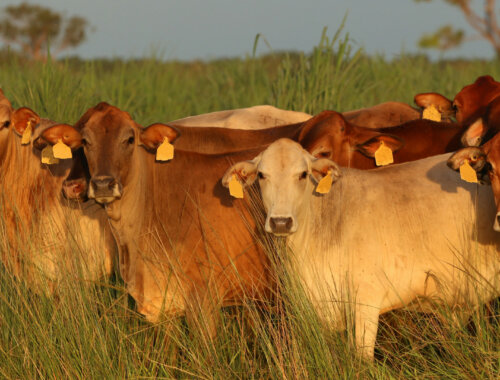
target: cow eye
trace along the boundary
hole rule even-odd
[[[301,173],[299,177],[299,180],[302,180],[306,178],[307,176],[307,171],[305,171]]]
[[[319,156],[322,158],[330,158],[331,154],[332,153],[328,151],[324,151],[324,152],[319,153]]]
[[[134,136],[131,136],[127,141],[127,142],[129,145],[133,144],[135,140]]]
[[[89,142],[84,138],[82,138],[81,142],[83,146],[90,146]]]
[[[10,126],[10,121],[5,121],[7,122],[4,122],[3,126],[6,128]]]
[[[259,171],[257,175],[260,180],[266,179],[265,178],[265,177],[263,173]]]

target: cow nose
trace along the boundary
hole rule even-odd
[[[273,217],[271,218],[270,219],[270,226],[273,233],[278,234],[286,234],[290,233],[291,230],[293,225],[293,219],[290,217]]]
[[[117,183],[113,177],[107,176],[100,176],[98,177],[92,178],[92,180],[91,181],[95,191],[99,192],[101,191],[112,190],[113,186]]]

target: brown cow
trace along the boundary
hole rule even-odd
[[[0,133],[5,136],[0,145],[0,200],[3,216],[2,260],[15,276],[25,279],[35,290],[44,290],[43,285],[50,285],[52,292],[58,280],[65,276],[82,277],[86,280],[96,280],[105,273],[109,274],[112,269],[113,244],[104,211],[94,201],[83,204],[70,204],[60,199],[62,184],[68,175],[73,160],[62,160],[57,164],[49,166],[40,163],[40,151],[33,146],[42,147],[45,143],[40,139],[37,144],[32,143],[45,128],[53,126],[54,122],[44,119],[40,120],[37,114],[25,107],[12,112],[10,127],[1,129]],[[32,121],[33,135],[26,145],[21,145],[21,136],[28,125],[28,121]]]
[[[479,118],[483,116],[489,103],[500,95],[500,83],[495,81],[490,75],[479,76],[474,83],[466,86],[456,95],[453,102],[442,95],[437,93],[428,93],[416,95],[414,99],[416,104],[422,107],[425,107],[431,104],[437,105],[449,114],[455,113],[455,117],[458,123],[467,126],[473,123]]]
[[[112,228],[119,245],[120,272],[130,293],[136,301],[138,310],[149,320],[157,320],[162,313],[196,315],[193,311],[200,307],[213,332],[215,310],[222,306],[241,302],[245,297],[260,299],[268,298],[272,282],[269,271],[268,259],[254,237],[255,224],[244,207],[232,207],[233,201],[221,184],[220,179],[229,162],[249,158],[260,150],[252,150],[222,155],[211,155],[184,151],[176,147],[174,159],[166,163],[156,162],[152,153],[164,140],[175,141],[179,131],[164,125],[154,125],[142,130],[127,113],[107,104],[100,104],[87,112],[75,126],[82,134],[82,141],[92,177],[88,195],[105,204]],[[206,137],[228,131],[220,128],[204,128]],[[44,138],[55,142],[60,136],[44,136]]]
[[[339,113],[332,111],[324,111],[304,124],[297,141],[315,157],[329,158],[342,166],[363,169],[370,169],[376,167],[374,156],[382,141],[394,151],[394,163],[400,163],[415,160],[442,153],[450,152],[462,147],[461,140],[463,128],[455,124],[435,122],[421,119],[412,121],[396,127],[373,129],[359,127],[351,124]]]

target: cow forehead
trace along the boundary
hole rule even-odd
[[[81,131],[90,130],[100,133],[109,134],[114,133],[118,133],[129,128],[133,128],[135,124],[132,119],[128,113],[115,108],[111,108],[105,111],[98,111],[93,113],[90,117],[88,121],[81,130]]]
[[[306,151],[305,152],[301,145],[291,140],[285,139],[281,139],[272,144],[263,152],[259,165],[260,170],[267,173],[281,173],[295,171],[307,170],[310,165],[310,160]]]

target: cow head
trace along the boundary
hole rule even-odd
[[[453,105],[456,110],[456,120],[464,125],[468,125],[474,122],[485,113],[487,105],[500,95],[500,83],[495,81],[490,75],[479,76],[474,83],[466,86],[454,98]]]
[[[129,181],[129,177],[134,165],[134,160],[141,145],[148,150],[154,149],[166,139],[171,142],[175,140],[179,134],[175,129],[162,124],[155,124],[143,130],[131,117],[128,113],[106,103],[101,103],[86,112],[74,126],[81,133],[81,141],[87,161],[90,175],[90,180],[88,194],[89,198],[94,198],[98,203],[107,204],[122,197],[123,188]]]
[[[309,200],[313,194],[316,184],[328,174],[332,177],[334,183],[341,175],[339,167],[331,160],[324,158],[316,158],[302,148],[299,144],[288,139],[280,139],[273,143],[264,151],[252,160],[237,163],[227,170],[222,180],[223,185],[227,187],[233,175],[240,180],[246,186],[258,180],[264,204],[267,214],[265,225],[265,230],[279,236],[286,236],[297,231],[301,215],[307,209]]]
[[[348,123],[341,114],[333,111],[323,111],[305,123],[298,138],[299,143],[316,158],[327,158],[336,162],[341,166],[349,166],[352,159],[352,152],[357,151],[367,157],[373,158],[382,141],[394,152],[400,149],[405,144],[402,140],[395,136],[381,133],[367,128],[358,127]]]
[[[500,134],[497,134],[494,138],[484,145],[480,147],[470,147],[464,148],[454,153],[448,160],[447,165],[457,172],[466,159],[476,172],[479,179],[483,179],[480,183],[491,183],[497,208],[497,212],[494,224],[494,229],[500,232]]]

